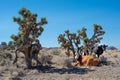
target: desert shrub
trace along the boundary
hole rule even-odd
[[[107,58],[103,56],[102,57],[101,55],[100,60],[102,63],[107,62]]]
[[[39,59],[41,63],[47,65],[51,65],[53,56],[49,55],[43,55],[43,53]]]
[[[0,65],[3,66],[5,65],[9,65],[11,60],[12,60],[13,56],[9,53],[3,52],[5,53],[1,53],[0,56]]]
[[[0,57],[0,62],[4,59],[1,55]]]
[[[10,60],[12,60],[13,56],[9,53],[5,53],[7,52],[0,54],[0,57],[6,59],[6,58]]]
[[[0,66],[5,66],[10,64],[9,60],[2,57],[0,57]]]
[[[7,50],[14,50],[15,48],[14,42],[13,41],[9,41],[8,43],[8,47]]]
[[[63,66],[68,68],[72,67],[72,63],[71,62],[69,59],[66,59],[63,64]]]
[[[19,71],[18,75],[19,77],[23,77],[27,75],[22,71]]]
[[[52,50],[51,54],[56,55],[58,55],[62,52],[59,50]]]
[[[3,49],[3,50],[7,48],[7,43],[5,42],[1,42],[1,49]]]
[[[111,63],[111,61],[108,61],[106,57],[102,56],[101,55],[100,60],[101,65],[110,65]]]
[[[69,76],[65,76],[65,79],[63,80],[70,80],[70,77]]]
[[[112,57],[117,58],[118,58],[118,55],[117,54]]]

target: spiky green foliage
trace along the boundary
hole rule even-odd
[[[1,45],[6,45],[7,47],[7,43],[5,42],[1,42]]]
[[[82,29],[82,31],[80,32],[79,33],[80,36],[82,41],[83,41],[83,50],[84,48],[83,52],[84,51],[88,50],[91,55],[92,51],[92,47],[96,44],[100,43],[100,41],[104,38],[102,37],[105,33],[105,30],[104,32],[102,26],[95,24],[93,26],[93,33],[92,37],[89,38],[86,34],[87,29]],[[83,31],[83,35],[80,35],[81,32],[82,33]]]
[[[18,55],[17,54],[17,50],[19,50],[19,51],[24,53],[25,54],[26,62],[27,67],[31,67],[31,60],[33,56],[31,55],[35,52],[37,54],[40,52],[38,51],[42,49],[42,47],[38,39],[38,38],[42,33],[44,30],[44,28],[42,26],[45,24],[47,24],[47,21],[45,17],[41,18],[38,23],[37,20],[37,14],[34,14],[30,12],[30,10],[25,9],[27,8],[22,8],[19,12],[19,14],[22,16],[18,17],[13,17],[13,21],[17,23],[19,26],[18,28],[19,30],[18,34],[14,35],[11,36],[11,37],[13,40],[15,44],[16,46],[17,44],[17,48],[15,52],[16,53],[16,57],[13,63],[13,64],[17,62]],[[35,61],[39,62],[38,60]],[[34,46],[35,45],[37,46]]]
[[[84,51],[88,50],[91,54],[92,50],[91,47],[95,45],[96,44],[100,43],[101,39],[102,39],[102,35],[106,34],[105,33],[105,31],[103,31],[101,26],[96,24],[94,24],[93,27],[93,32],[94,32],[91,38],[88,37],[86,31],[88,30],[84,27],[80,30],[77,31],[77,33],[70,33],[69,29],[68,31],[67,29],[64,34],[60,34],[58,37],[58,41],[62,48],[66,49],[67,50],[66,53],[69,57],[70,53],[70,51],[74,52],[72,53],[75,54],[75,50],[78,51],[82,50],[80,51]],[[82,42],[84,43],[81,43]]]
[[[9,41],[8,44],[8,48],[14,49],[14,42],[13,41]]]
[[[37,14],[34,14],[30,12],[30,10],[25,9],[27,8],[22,8],[19,12],[19,14],[22,16],[18,17],[13,17],[13,21],[17,23],[19,26],[19,31],[17,35],[12,35],[11,37],[14,41],[16,44],[22,44],[20,43],[26,44],[30,44],[36,40],[42,33],[44,30],[44,28],[42,26],[45,24],[47,24],[46,18],[45,17],[41,18],[41,19],[38,23],[37,20]]]
[[[66,30],[64,34],[60,34],[58,37],[58,42],[62,45],[60,46],[68,51],[65,52],[68,57],[70,55],[70,51],[72,51],[73,55],[75,55],[75,48],[79,49],[80,39],[79,35],[76,35],[76,33],[70,33],[69,30]]]
[[[93,36],[90,38],[89,42],[93,43],[91,44],[100,43],[100,40],[103,39],[102,36],[103,35],[105,34],[105,30],[104,32],[102,26],[95,24],[93,26],[94,32]]]
[[[1,42],[2,48],[3,50],[7,48],[7,43],[5,42]]]

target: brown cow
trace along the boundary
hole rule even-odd
[[[82,66],[98,66],[100,62],[99,61],[98,59],[94,57],[89,55],[85,56],[80,56],[82,55],[77,54],[75,58],[76,58],[76,61],[75,66],[79,65]]]

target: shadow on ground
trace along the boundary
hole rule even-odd
[[[37,66],[39,67],[35,67],[32,69],[36,69],[40,72],[45,73],[53,73],[66,74],[64,73],[73,74],[85,74],[92,71],[96,71],[95,70],[91,70],[87,68],[80,68],[76,67],[72,68],[66,68],[68,69],[64,68],[60,69],[55,67],[47,66]]]

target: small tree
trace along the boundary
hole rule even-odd
[[[71,50],[74,56],[75,59],[75,53],[76,51],[81,54],[83,52],[89,51],[91,54],[92,50],[92,47],[96,44],[100,43],[100,42],[102,38],[102,35],[106,32],[103,31],[101,26],[96,24],[95,25],[94,23],[93,28],[94,33],[91,38],[88,38],[87,33],[86,34],[87,29],[84,27],[83,26],[82,30],[78,30],[78,32],[76,33],[70,33],[69,29],[68,31],[67,29],[64,34],[60,34],[58,37],[58,42],[61,46],[62,48],[66,49],[66,53],[69,57],[70,53]]]
[[[60,46],[68,51],[65,52],[68,57],[70,55],[70,51],[72,51],[74,58],[75,56],[75,50],[77,47],[77,52],[80,48],[79,49],[80,41],[80,36],[75,34],[76,33],[70,33],[69,30],[66,30],[64,34],[60,34],[58,37],[58,42],[62,45]]]
[[[105,30],[104,32],[102,28],[100,25],[94,24],[93,27],[93,33],[92,37],[89,38],[86,33],[87,29],[86,28],[82,28],[81,32],[79,29],[78,34],[80,35],[81,39],[83,42],[83,46],[82,47],[83,51],[86,51],[84,52],[89,51],[87,52],[92,53],[92,50],[96,44],[97,46],[98,42],[99,44],[100,42],[103,38],[102,36],[105,34]]]
[[[8,48],[13,49],[14,49],[14,42],[13,41],[9,41],[8,44]]]
[[[7,47],[7,43],[5,42],[1,42],[2,49],[6,49]]]
[[[19,26],[18,30],[19,28],[19,31],[17,35],[14,35],[14,33],[11,37],[14,41],[14,42],[17,48],[17,50],[22,50],[20,51],[24,52],[26,58],[29,56],[26,56],[26,54],[30,54],[30,47],[33,43],[34,45],[36,41],[39,41],[38,38],[42,33],[44,30],[44,28],[42,26],[45,24],[47,24],[46,18],[45,17],[41,18],[41,19],[38,23],[37,20],[37,14],[34,14],[30,12],[30,10],[25,9],[27,8],[22,8],[19,12],[19,14],[22,16],[17,18],[15,17],[14,16],[13,20],[15,23],[16,21]],[[26,51],[27,50],[29,51]]]

